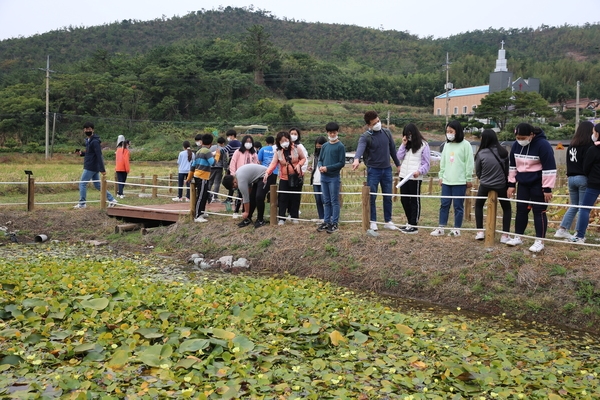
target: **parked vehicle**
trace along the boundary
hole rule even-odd
[[[433,163],[439,163],[441,160],[441,153],[436,151],[430,151],[430,162]]]
[[[355,152],[346,152],[345,157],[346,159],[346,163],[353,163],[355,155]],[[360,158],[359,162],[362,162],[362,156],[361,159]]]

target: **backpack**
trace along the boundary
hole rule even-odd
[[[368,161],[370,154],[370,147],[372,143],[372,135],[367,131],[362,134],[361,137],[364,137],[366,142],[366,146],[362,157],[364,162],[367,167],[368,165]],[[388,129],[382,128],[382,131],[387,135],[389,142],[393,143],[393,139],[391,133]]]

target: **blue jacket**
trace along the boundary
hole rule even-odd
[[[86,170],[96,172],[105,172],[104,162],[101,149],[101,144],[100,138],[95,134],[91,134],[93,135],[86,139],[86,150],[84,154],[82,154],[84,157],[84,163],[83,168]]]

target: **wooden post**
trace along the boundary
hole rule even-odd
[[[171,186],[172,184],[173,179],[173,175],[171,172],[169,175],[168,187],[169,185],[168,193],[171,194],[173,190]]]
[[[114,185],[114,189],[113,189],[115,194],[119,193],[118,192],[118,181],[117,174],[115,171],[114,177],[114,181],[115,181]]]
[[[141,180],[140,180],[142,185],[145,185],[146,181],[145,180],[145,175],[146,174],[142,173],[139,175],[141,176]],[[141,186],[141,193],[145,193],[145,187],[143,186]]]
[[[273,183],[270,187],[269,199],[270,203],[270,226],[274,226],[278,224],[277,215],[277,201],[278,203],[277,194],[277,185]]]
[[[152,186],[153,184],[152,191],[152,198],[157,198],[157,194],[158,188],[156,187],[158,184],[158,177],[155,173],[152,177]]]
[[[429,183],[428,194],[431,195],[433,194],[433,177],[430,177]]]
[[[27,175],[28,177],[27,192],[27,211],[33,211],[34,209],[34,195],[35,187],[34,183],[35,179],[32,175]]]
[[[465,200],[464,205],[465,216],[467,221],[471,221],[472,220],[471,215],[472,201],[471,197],[471,193],[472,187],[467,187],[466,192],[466,196],[467,196]]]
[[[393,192],[391,192],[395,195],[397,195],[399,191],[400,190],[396,187],[399,182],[399,178],[397,177],[396,176],[393,180]],[[393,197],[393,202],[397,202],[398,201],[398,197],[396,196]]]
[[[192,219],[196,218],[195,217],[196,198],[196,194],[195,185],[194,179],[192,179],[190,183],[190,214]]]
[[[370,228],[370,185],[369,187],[365,181],[363,184],[361,196],[362,208],[362,227],[365,232]]]
[[[101,173],[100,178],[101,176],[100,201],[100,205],[102,210],[106,210],[107,206],[107,186],[106,175]]]
[[[497,212],[498,196],[496,191],[492,190],[488,192],[487,207],[487,211],[485,231],[485,241],[484,243],[486,247],[493,247],[495,240],[495,235],[497,216]]]

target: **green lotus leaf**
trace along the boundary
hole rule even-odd
[[[137,333],[147,339],[152,339],[159,338],[164,336],[162,333],[158,332],[158,330],[154,328],[142,328],[135,331],[135,333]]]
[[[253,350],[255,346],[255,345],[251,340],[244,336],[236,336],[232,341],[234,347],[239,349],[240,352],[248,352]]]
[[[35,307],[44,307],[48,305],[46,302],[40,299],[24,299],[22,303],[23,308],[32,309]]]
[[[108,362],[108,366],[112,368],[119,369],[126,365],[129,361],[131,357],[131,353],[130,352],[125,350],[120,349],[116,351],[115,351],[112,357]]]
[[[0,361],[0,365],[5,365],[3,364],[12,365],[17,365],[25,361],[20,356],[16,355],[5,355]]]
[[[73,348],[73,351],[76,353],[82,353],[91,351],[95,349],[96,347],[96,343],[83,343]]]
[[[190,339],[181,343],[178,349],[179,353],[192,352],[196,352],[200,350],[204,349],[208,347],[210,342],[206,339]]]
[[[96,298],[94,299],[81,301],[81,306],[85,308],[91,309],[99,311],[103,310],[109,305],[110,301],[109,299],[105,298]]]

